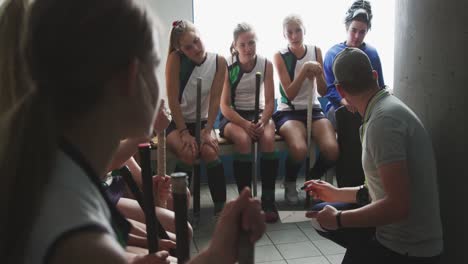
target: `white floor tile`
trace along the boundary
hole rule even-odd
[[[283,260],[283,258],[274,245],[265,245],[267,246],[263,246],[255,247],[255,261],[256,263],[263,262],[274,261],[279,260]]]
[[[312,241],[320,240],[324,240],[325,238],[318,234],[316,230],[313,228],[305,228],[301,230],[304,232],[307,237]]]
[[[288,263],[284,260],[278,260],[276,261],[260,262],[255,262],[258,264],[286,264]]]
[[[321,254],[319,250],[309,241],[305,242],[303,242],[277,245],[278,248],[281,254],[286,260],[298,258],[301,258],[317,256],[321,256]]]
[[[285,224],[278,222],[277,223],[269,224],[267,224],[267,231],[275,231],[280,230],[293,229],[297,229],[299,228],[295,225],[297,224],[289,223]]]
[[[331,264],[341,264],[342,260],[343,260],[344,254],[338,254],[334,255],[328,255],[326,256],[328,260],[329,260]]]
[[[330,240],[317,240],[312,243],[317,247],[318,247],[322,254],[327,255],[338,254],[345,253],[346,249],[337,244]]]
[[[297,229],[288,229],[284,230],[268,231],[267,234],[268,236],[274,244],[279,244],[292,243],[308,241],[308,239],[301,230]]]
[[[265,234],[260,238],[261,239],[257,241],[255,245],[256,246],[272,245],[273,244],[269,237],[268,238],[267,234]]]
[[[312,226],[310,222],[311,221],[306,221],[302,222],[299,222],[295,224],[300,228],[303,229],[311,228]]]
[[[311,264],[340,264],[344,255],[345,249],[331,241],[322,237],[313,229],[308,221],[304,222],[283,224],[279,222],[272,224],[267,224],[267,233],[255,244],[255,263],[268,264],[300,264],[304,263]],[[207,185],[202,185],[202,191],[201,195],[202,199],[199,225],[194,230],[194,239],[191,245],[191,255],[193,256],[207,246],[211,238],[214,228],[216,224],[213,220],[213,206],[209,190]],[[302,207],[302,204],[294,207],[289,206],[285,204],[283,196],[284,190],[277,184],[276,196],[280,209],[285,210],[293,210]],[[228,200],[234,199],[238,196],[236,184],[230,184],[227,188],[227,192]],[[262,196],[260,186],[258,189],[258,197]]]
[[[311,257],[305,258],[293,259],[287,260],[287,263],[290,264],[329,264],[329,261],[323,256],[320,256],[316,257]]]

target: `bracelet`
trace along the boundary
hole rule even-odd
[[[365,185],[361,185],[356,193],[356,203],[360,206],[364,206],[370,203],[371,201],[371,199],[369,195],[369,191],[367,187]]]
[[[338,211],[337,215],[336,216],[337,227],[340,228],[342,228],[341,217],[342,211]]]

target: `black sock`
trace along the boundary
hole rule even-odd
[[[234,160],[233,163],[233,169],[234,175],[238,189],[239,195],[245,187],[247,187],[251,188],[252,176],[252,161]]]
[[[320,153],[316,162],[315,163],[314,167],[309,171],[307,179],[319,179],[325,174],[328,169],[334,166],[336,162],[334,161],[330,161],[326,159],[322,153]]]
[[[226,183],[223,164],[218,159],[217,161],[211,162],[207,164],[207,171],[208,183],[212,199],[214,203],[224,203],[226,200]]]
[[[278,170],[279,162],[277,158],[272,159],[268,159],[262,158],[261,161],[261,169],[262,191],[262,200],[266,199],[269,200],[274,201],[275,199],[275,184],[278,172]]]
[[[298,173],[302,165],[302,162],[299,162],[295,161],[290,157],[289,156],[286,160],[286,171],[285,182],[296,182],[298,175]]]

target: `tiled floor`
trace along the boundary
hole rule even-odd
[[[318,234],[312,227],[309,222],[289,223],[279,223],[272,224],[268,224],[266,234],[256,243],[255,250],[255,263],[274,264],[340,264],[346,250],[345,249],[331,241],[325,239]],[[192,254],[206,247],[214,229],[214,221],[212,217],[212,203],[207,186],[202,186],[201,199],[201,218],[198,226],[194,231],[194,240],[191,247]],[[294,207],[287,206],[284,202],[284,190],[278,182],[276,189],[276,197],[278,204],[279,210],[289,210],[302,209],[302,206]],[[238,196],[236,185],[232,184],[228,186],[228,199],[232,199]],[[300,196],[302,205],[304,197]],[[260,194],[261,190],[259,185],[258,189]]]

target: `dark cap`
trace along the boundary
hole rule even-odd
[[[343,50],[336,56],[332,67],[335,78],[335,84],[342,83],[354,85],[358,85],[369,82],[373,80],[373,75],[372,73],[373,69],[370,61],[367,55],[361,50],[357,48],[350,48],[348,47]]]

